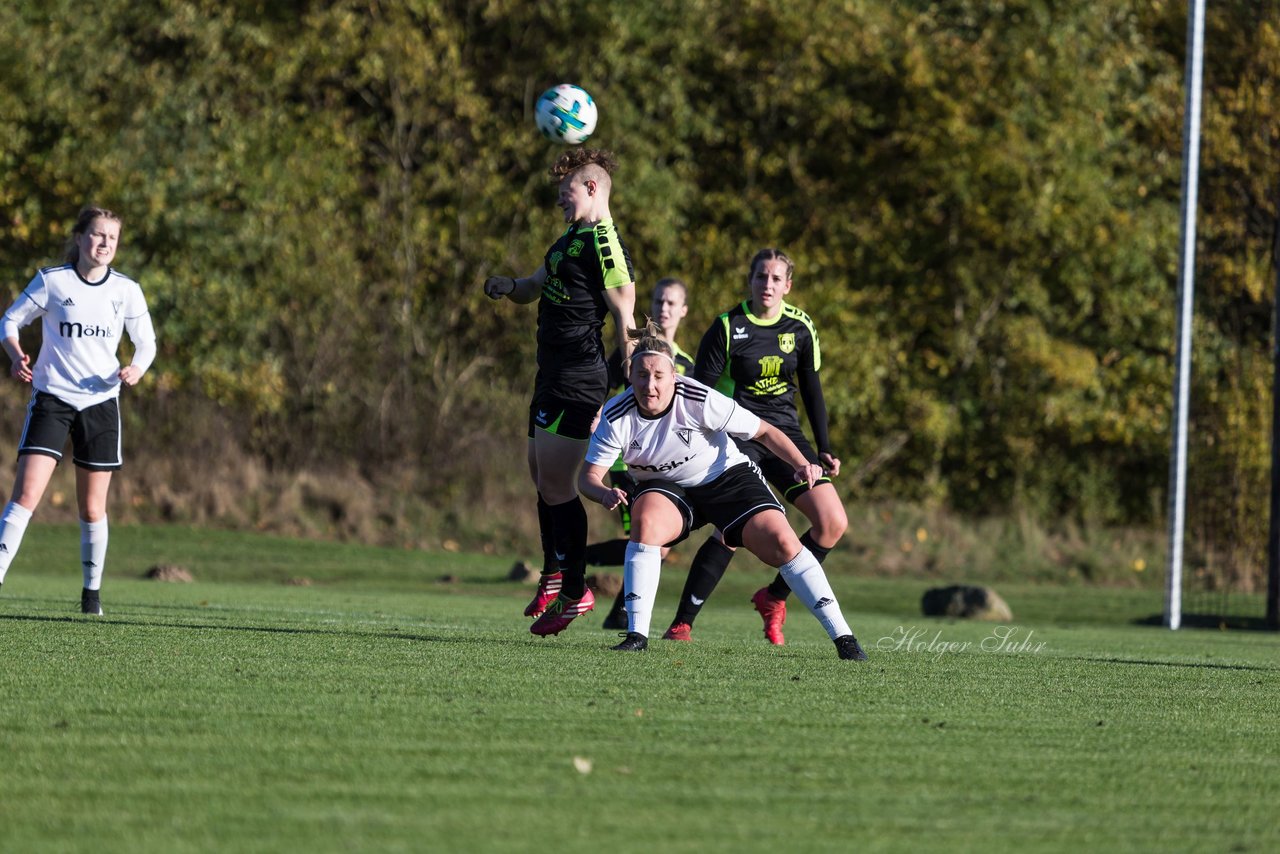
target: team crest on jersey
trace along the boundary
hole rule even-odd
[[[778,334],[778,346],[783,354],[788,354],[795,350],[796,342],[794,333],[782,333]]]
[[[567,254],[572,257],[579,257],[585,245],[583,241],[579,239],[574,239],[567,249]]]
[[[119,315],[122,309],[123,301],[111,300],[115,315]]]
[[[548,261],[551,273],[555,275],[558,271],[558,266],[564,255],[564,254],[558,251],[555,251],[550,254]]]
[[[690,428],[682,428],[675,431],[677,436],[686,446],[690,446],[692,431]]]

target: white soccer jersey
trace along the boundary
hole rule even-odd
[[[3,337],[17,338],[19,329],[38,317],[42,317],[42,342],[33,370],[33,388],[54,395],[79,411],[118,396],[120,387],[118,351],[123,331],[127,331],[135,350],[133,365],[145,372],[154,358],[156,350],[155,334],[142,290],[136,282],[110,268],[104,280],[95,283],[84,280],[72,264],[41,269],[3,316]]]
[[[709,483],[735,465],[748,460],[729,436],[750,440],[759,431],[761,422],[759,418],[727,397],[690,378],[676,375],[673,402],[663,414],[651,417],[642,414],[632,392],[628,389],[606,403],[598,425],[591,438],[586,456],[586,463],[610,467],[620,455],[637,481],[664,479],[685,487]]]

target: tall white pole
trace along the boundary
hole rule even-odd
[[[1182,582],[1187,456],[1187,430],[1192,342],[1193,310],[1201,103],[1204,15],[1204,0],[1190,0],[1185,81],[1185,96],[1181,241],[1178,287],[1179,298],[1175,376],[1175,400],[1170,470],[1168,531],[1169,540],[1164,619],[1165,627],[1179,629],[1182,619]]]

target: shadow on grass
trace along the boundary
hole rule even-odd
[[[330,636],[345,637],[380,638],[429,642],[462,643],[489,642],[489,640],[476,637],[450,637],[407,633],[396,630],[378,631],[365,631],[298,627],[261,626],[190,622],[115,619],[108,617],[87,617],[82,615],[55,616],[0,614],[0,621],[81,624],[89,622],[104,627],[131,627],[189,629],[255,633]]]
[[[1210,614],[1192,614],[1182,614],[1182,628],[1190,628],[1227,630],[1266,631],[1276,631],[1267,625],[1265,617],[1249,616],[1238,616],[1234,617]],[[1161,613],[1152,616],[1135,619],[1133,624],[1162,627],[1165,619]]]
[[[1066,660],[1105,664],[1116,664],[1157,667],[1208,669],[1238,671],[1248,671],[1271,672],[1280,671],[1280,667],[1272,667],[1249,665],[1218,664],[1203,662],[1158,661],[1154,660],[1128,659],[1113,657],[1102,658],[1098,657],[1068,656]]]

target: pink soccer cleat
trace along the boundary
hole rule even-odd
[[[691,642],[691,625],[683,622],[678,622],[671,625],[671,627],[663,634],[662,638],[668,640]]]
[[[557,635],[566,628],[577,617],[593,609],[595,601],[592,591],[588,588],[581,599],[569,600],[561,594],[549,603],[542,614],[530,627],[531,633],[541,636]]]
[[[557,597],[562,585],[562,572],[557,571],[550,573],[544,573],[540,575],[538,587],[534,597],[524,610],[524,616],[537,618],[544,612],[549,603]]]
[[[760,614],[764,622],[764,633],[770,644],[777,645],[785,645],[785,640],[782,629],[786,619],[786,601],[774,598],[765,587],[759,590],[752,596],[751,600],[755,608]]]

